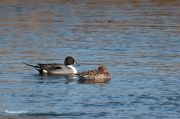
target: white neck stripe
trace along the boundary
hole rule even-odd
[[[73,70],[74,74],[77,74],[77,72],[76,68],[71,65],[66,66],[70,68]]]

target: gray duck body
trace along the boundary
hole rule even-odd
[[[29,66],[33,67],[38,70],[40,74],[76,74],[77,72],[76,68],[71,65],[76,64],[77,64],[74,59],[73,57],[69,56],[64,60],[64,64],[53,63],[51,64],[42,64],[40,63],[36,66],[31,65],[26,63],[23,63]]]

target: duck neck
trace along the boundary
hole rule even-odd
[[[74,74],[77,74],[77,72],[76,68],[71,65],[67,65],[67,67],[71,68],[73,70]]]

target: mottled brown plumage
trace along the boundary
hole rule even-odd
[[[91,81],[98,82],[106,82],[110,80],[111,80],[111,76],[109,72],[107,70],[105,66],[101,66],[96,70],[88,70],[83,72],[79,74],[78,74],[81,82],[82,81],[86,81],[87,82],[88,81],[93,82]]]

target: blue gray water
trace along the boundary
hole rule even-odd
[[[0,0],[0,97],[0,118],[91,118],[172,118],[176,119],[180,118],[180,10],[180,0],[164,0],[163,2],[159,0],[140,0],[122,1],[118,0],[92,1],[71,0],[53,1],[45,0],[40,2],[34,0],[28,1],[13,0],[15,1]],[[34,69],[21,63],[24,62],[32,64],[41,63],[63,63],[65,57],[70,55],[74,57],[81,66],[75,66],[79,72],[90,69],[97,69],[99,65],[105,65],[112,76],[111,81],[106,84],[80,84],[77,77],[69,76],[42,76]]]

